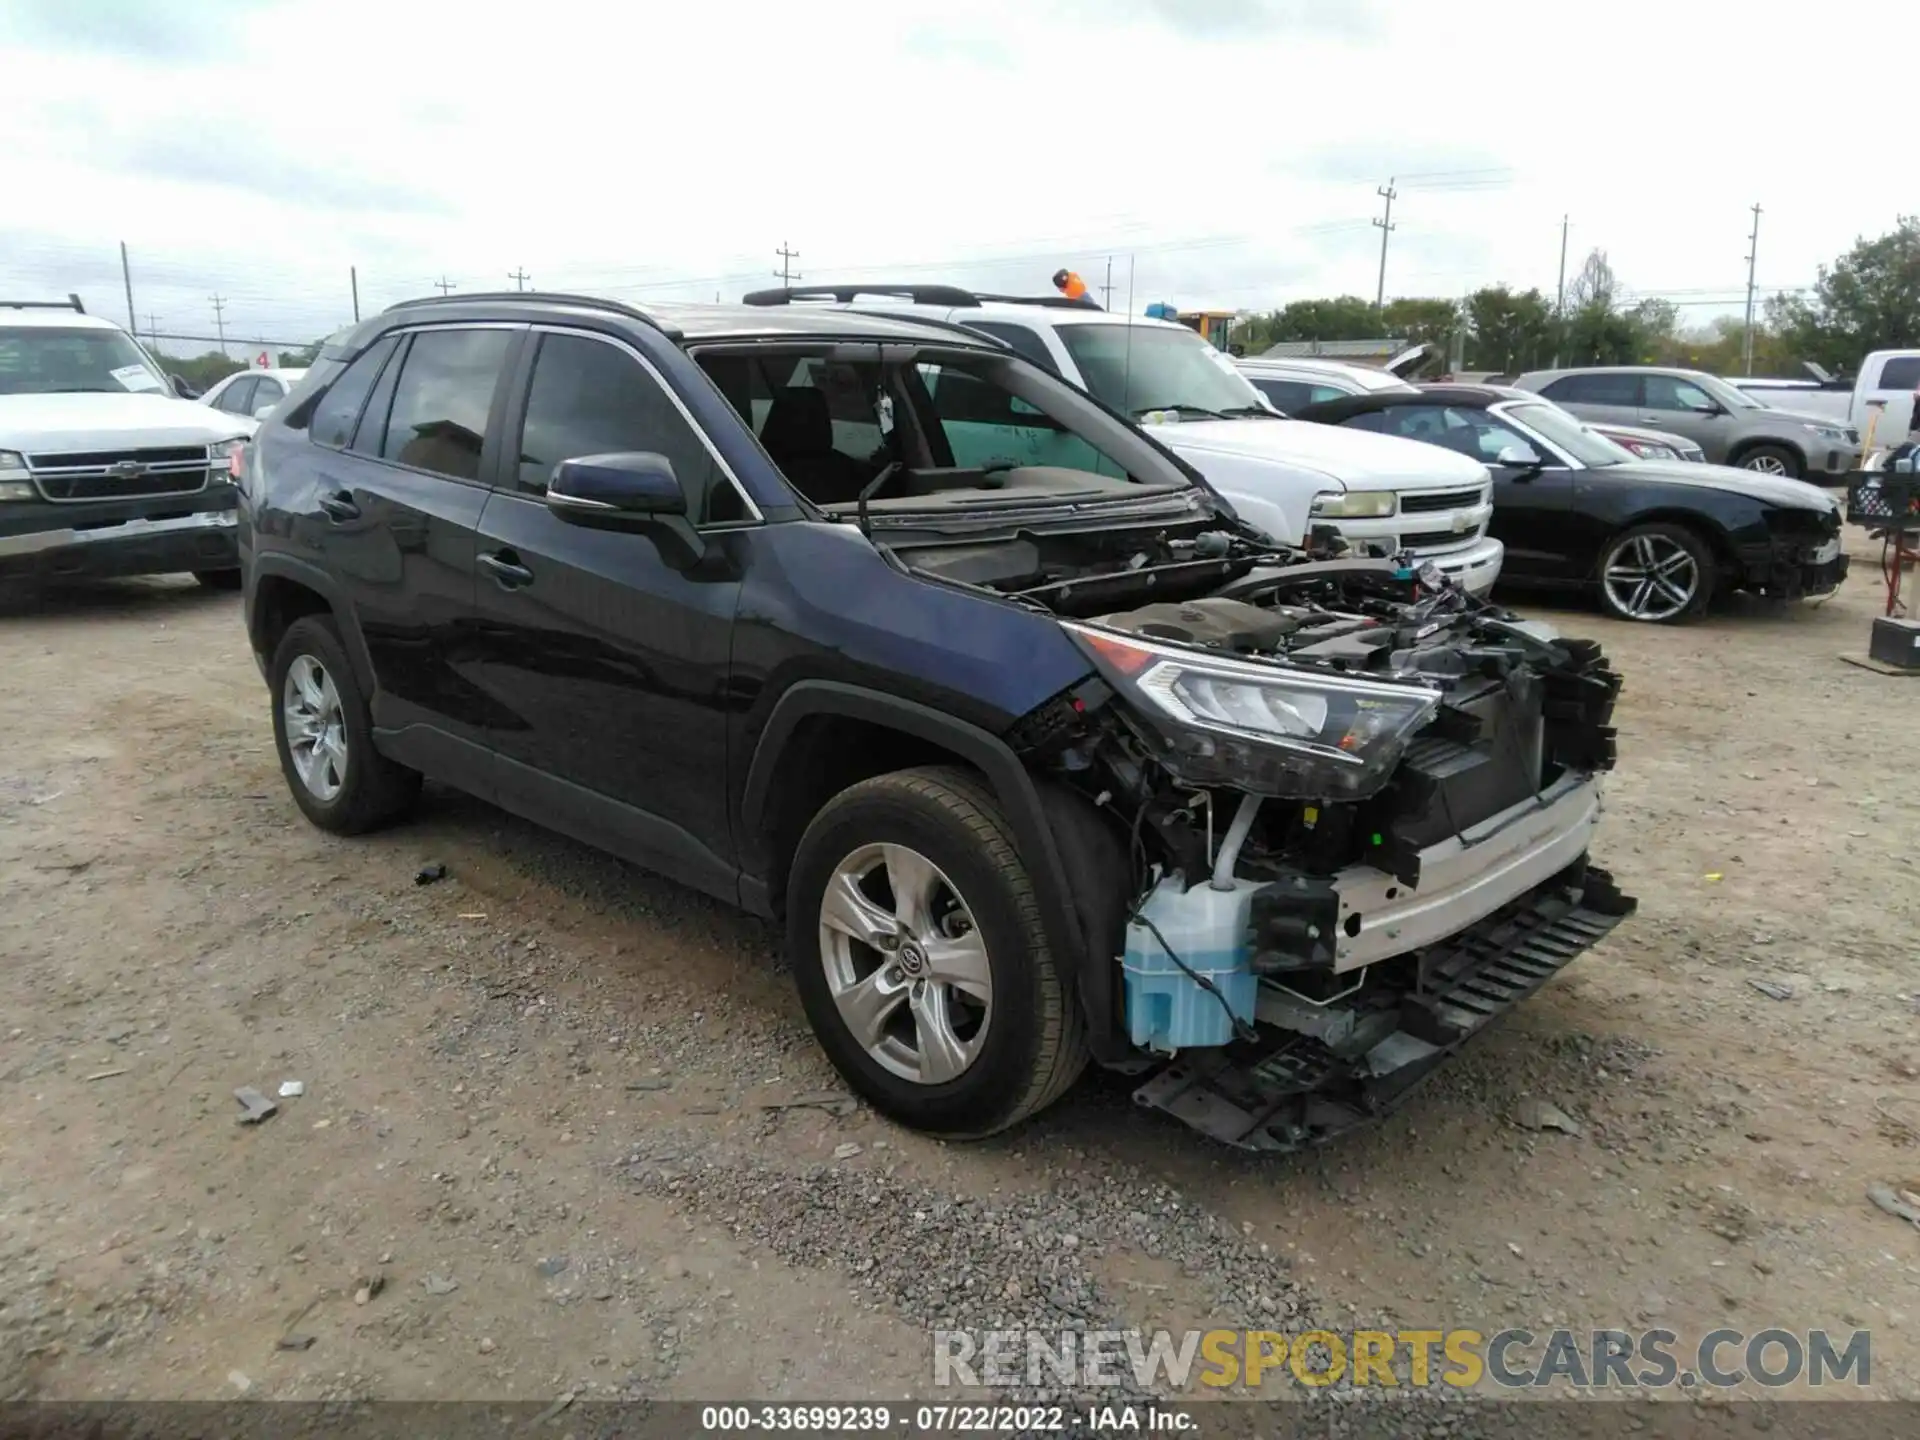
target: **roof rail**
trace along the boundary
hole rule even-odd
[[[941,305],[956,308],[976,308],[985,303],[1004,303],[1075,309],[1102,309],[1088,297],[1072,300],[1065,296],[1019,296],[977,293],[953,285],[873,282],[841,285],[820,285],[774,288],[750,292],[742,297],[743,303],[758,306],[784,305],[799,300],[830,299],[842,304],[854,304],[862,296],[894,297],[916,304]]]
[[[84,307],[77,293],[70,293],[65,301],[0,301],[0,308],[17,309],[50,309],[63,310],[70,309],[78,313],[85,314]]]
[[[664,323],[658,317],[636,307],[611,299],[560,292],[530,291],[493,291],[418,297],[391,304],[384,313],[419,307],[455,306],[465,303],[487,303],[516,302],[576,305],[607,310],[649,325],[676,340],[683,337],[678,328]]]

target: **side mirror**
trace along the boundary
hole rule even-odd
[[[1714,401],[1707,404],[1688,407],[1696,414],[1709,417],[1715,417],[1727,414],[1727,409]]]
[[[549,510],[560,519],[590,528],[641,531],[651,534],[668,564],[680,569],[691,568],[705,555],[705,541],[687,520],[687,498],[667,457],[654,452],[620,452],[567,459],[556,466],[545,496]]]
[[[173,394],[178,398],[189,399],[197,399],[201,393],[192,386],[182,377],[176,374],[169,374],[167,378]]]
[[[1544,463],[1541,458],[1531,447],[1519,444],[1509,444],[1502,448],[1496,458],[1496,463],[1502,467],[1517,468],[1541,468]]]

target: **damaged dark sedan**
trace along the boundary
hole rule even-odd
[[[1608,933],[1634,906],[1590,859],[1620,682],[1599,651],[1468,596],[1433,568],[1275,548],[1149,434],[1033,364],[954,328],[847,313],[619,304],[547,294],[410,302],[339,335],[249,449],[240,510],[247,620],[291,797],[315,825],[350,834],[399,818],[429,775],[762,915],[780,918],[806,1015],[849,1085],[901,1124],[970,1137],[1012,1126],[1063,1095],[1090,1060],[1135,1077],[1137,1099],[1237,1146],[1292,1149],[1387,1111],[1468,1039]],[[1060,433],[1043,466],[1019,442],[1039,425]],[[996,425],[1008,434],[1005,460],[977,459]]]

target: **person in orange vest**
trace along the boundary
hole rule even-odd
[[[1052,277],[1054,285],[1068,298],[1074,300],[1086,299],[1088,293],[1088,288],[1082,278],[1072,271],[1062,268]]]

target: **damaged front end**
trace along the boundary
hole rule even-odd
[[[1614,765],[1613,708],[1621,683],[1593,642],[1566,639],[1395,562],[1341,559],[1287,563],[1240,555],[1239,543],[1203,536],[1125,555],[1042,556],[1032,573],[996,577],[999,593],[1052,610],[1100,677],[1029,717],[1014,738],[1028,766],[1073,788],[1121,835],[1131,880],[1124,906],[1116,1017],[1148,1075],[1135,1098],[1235,1146],[1291,1150],[1388,1112],[1460,1045],[1600,939],[1635,907],[1587,857],[1602,807],[1599,776]],[[925,573],[940,574],[942,558],[925,555]]]

